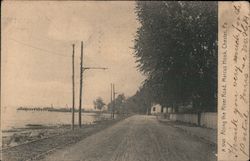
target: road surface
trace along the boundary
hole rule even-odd
[[[215,147],[202,141],[195,137],[189,135],[182,131],[171,126],[159,123],[154,116],[147,116],[135,115],[124,120],[100,132],[86,138],[74,145],[60,149],[48,155],[41,160],[50,161],[216,161],[215,151]]]

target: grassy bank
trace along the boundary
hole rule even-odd
[[[72,131],[70,126],[66,125],[58,127],[31,126],[30,128],[17,131],[13,131],[14,135],[10,135],[16,144],[13,143],[11,140],[10,143],[7,147],[7,143],[6,138],[4,142],[5,146],[2,150],[2,160],[15,161],[20,161],[30,159],[35,159],[41,157],[54,150],[54,149],[58,149],[77,142],[85,138],[86,137],[98,132],[108,127],[125,118],[127,118],[123,116],[121,116],[114,120],[103,120],[95,122],[95,124],[85,125],[81,128],[76,127],[74,131]]]

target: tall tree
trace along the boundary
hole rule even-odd
[[[179,103],[192,100],[196,111],[212,111],[216,110],[217,76],[217,2],[179,2],[173,1],[169,2],[163,1],[151,2],[147,1],[137,2],[136,11],[138,19],[141,25],[138,29],[135,41],[135,56],[137,60],[139,70],[148,77],[144,83],[144,88],[151,91],[150,94],[153,99],[152,102],[160,103],[165,106],[172,105]]]

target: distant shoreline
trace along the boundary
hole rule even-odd
[[[31,108],[29,107],[20,107],[16,109],[19,111],[39,111],[44,112],[42,111],[53,112],[72,112],[72,108],[61,108],[45,107],[42,108],[38,107]],[[82,110],[82,113],[109,113],[106,111],[96,111]],[[75,109],[75,112],[79,112],[79,110],[77,109]]]

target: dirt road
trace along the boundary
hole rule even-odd
[[[154,116],[141,116],[137,115],[128,118],[100,132],[88,137],[74,145],[56,151],[42,159],[48,161],[216,161],[215,151],[215,147],[203,142],[197,138],[184,133],[184,132],[171,126],[159,123]]]

